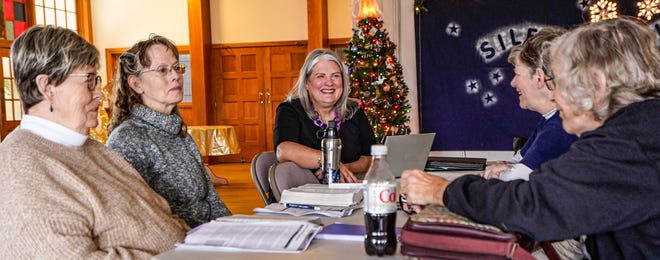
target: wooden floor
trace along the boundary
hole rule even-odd
[[[253,209],[256,207],[263,207],[264,204],[250,175],[250,163],[222,163],[209,165],[216,176],[226,178],[229,184],[225,185],[215,186],[218,194],[233,214],[253,214]]]

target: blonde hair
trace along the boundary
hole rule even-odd
[[[355,101],[348,98],[350,91],[350,86],[345,72],[346,72],[344,65],[338,57],[332,50],[324,49],[316,49],[308,54],[302,67],[300,70],[297,82],[287,96],[287,101],[290,101],[298,97],[306,113],[311,120],[318,116],[315,111],[306,86],[310,79],[313,68],[320,61],[331,61],[337,64],[338,68],[340,69],[342,80],[342,94],[332,109],[338,111],[339,120],[344,121],[351,118],[359,108],[359,104]]]
[[[551,47],[549,51],[552,58],[553,67],[559,67],[562,73],[555,78],[557,89],[563,97],[579,111],[591,111],[597,120],[604,120],[622,108],[632,103],[647,99],[660,97],[659,81],[660,77],[660,58],[655,33],[640,21],[630,18],[617,18],[581,26],[560,37]],[[599,77],[600,73],[605,75],[607,86],[600,86]],[[602,97],[596,95],[603,92]],[[606,88],[599,92],[600,87]]]

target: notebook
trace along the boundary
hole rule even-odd
[[[419,169],[424,170],[429,154],[435,135],[435,133],[423,133],[421,134],[400,135],[388,136],[386,137],[385,144],[388,149],[387,159],[391,167],[393,175],[397,178],[399,178],[404,170],[409,169]]]

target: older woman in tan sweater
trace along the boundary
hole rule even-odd
[[[173,248],[174,244],[182,241],[188,226],[179,219],[173,217],[166,201],[151,189],[125,160],[102,144],[88,138],[88,129],[97,125],[97,110],[100,98],[99,51],[74,32],[64,28],[49,26],[35,26],[25,32],[12,43],[11,52],[12,64],[25,114],[20,127],[10,134],[0,145],[0,228],[0,259],[38,258],[43,259],[149,258],[153,255]]]

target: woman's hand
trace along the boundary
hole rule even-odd
[[[350,171],[346,165],[342,163],[340,163],[340,168],[339,166],[340,174],[340,182],[351,183],[357,183],[358,181],[358,179],[357,179],[352,171]]]
[[[402,175],[401,180],[401,193],[406,195],[407,202],[411,205],[422,205],[435,204],[444,205],[443,200],[444,191],[450,182],[447,180],[441,177],[428,174],[421,170],[418,169],[414,170],[405,170]]]
[[[340,178],[339,182],[353,183],[357,183],[359,181],[358,180],[352,172],[342,163],[340,163],[339,172],[340,170]],[[323,177],[323,172],[321,168],[319,168],[314,174],[317,179],[321,182],[323,181],[324,175]]]
[[[502,161],[498,161],[498,162],[488,165],[485,170],[484,173],[483,177],[489,179],[495,178],[499,179],[501,174],[512,167],[512,164]]]

